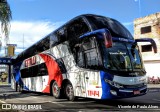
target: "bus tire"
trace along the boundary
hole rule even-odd
[[[76,97],[74,96],[74,92],[73,87],[71,83],[67,83],[65,87],[65,94],[68,100],[71,101],[75,101]]]
[[[56,99],[60,98],[60,88],[59,88],[57,83],[56,82],[55,80],[52,85],[52,94]]]
[[[18,92],[18,85],[19,84],[15,83],[15,91]]]

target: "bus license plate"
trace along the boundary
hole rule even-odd
[[[134,91],[134,95],[136,95],[140,94],[140,91],[136,90],[138,91]]]

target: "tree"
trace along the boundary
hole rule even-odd
[[[4,34],[6,42],[7,43],[9,36],[10,25],[10,21],[12,18],[10,7],[7,1],[8,0],[0,0],[0,15],[1,29],[2,34]]]

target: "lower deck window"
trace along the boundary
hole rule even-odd
[[[21,73],[21,77],[24,78],[32,77],[43,76],[48,75],[47,68],[45,64],[46,63],[41,63],[43,64],[33,66],[31,67],[25,68],[20,71]]]

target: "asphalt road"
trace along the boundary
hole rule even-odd
[[[27,92],[19,93],[21,92],[16,92],[9,87],[0,87],[0,103],[4,104],[2,105],[11,104],[12,110],[17,110],[17,109],[21,111],[52,111],[57,112],[61,111],[63,112],[67,111],[72,112],[86,112],[108,111],[132,111],[160,111],[160,89],[153,89],[155,88],[149,89],[149,90],[147,94],[142,96],[130,98],[121,99],[111,100],[96,100],[92,99],[80,98],[76,101],[72,102],[65,99],[56,99],[53,97],[47,94],[35,93]],[[6,109],[4,109],[0,111],[4,111]]]

